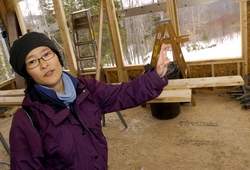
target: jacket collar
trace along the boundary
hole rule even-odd
[[[25,97],[22,104],[23,107],[31,108],[30,111],[33,108],[41,113],[45,114],[53,123],[54,125],[58,125],[70,115],[70,111],[62,102],[55,100],[51,99],[49,96],[39,93],[34,88],[24,95],[26,96]],[[76,100],[76,105],[77,105],[86,98],[89,93],[84,82],[80,81],[67,73],[70,77],[71,78],[73,83],[76,88],[77,97]]]

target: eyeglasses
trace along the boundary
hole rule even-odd
[[[32,69],[38,67],[40,63],[40,60],[43,59],[45,61],[47,61],[51,59],[55,56],[55,53],[53,51],[49,50],[47,52],[46,50],[46,54],[45,52],[40,58],[32,58],[26,61],[26,66],[28,69]]]

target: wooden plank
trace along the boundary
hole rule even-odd
[[[24,89],[17,89],[13,90],[1,90],[0,93],[0,97],[4,97],[17,96],[24,96]]]
[[[219,87],[236,86],[240,86],[244,84],[244,79],[243,81],[242,77],[237,75],[238,76],[228,76],[214,77],[196,78],[178,79],[169,80],[169,81],[168,85],[163,89],[184,89],[191,88],[189,89],[196,88],[200,88],[215,87]]]
[[[226,59],[224,60],[215,60],[199,61],[195,61],[187,62],[188,65],[191,66],[205,65],[218,64],[227,64],[240,62],[241,63],[242,63],[246,62],[242,59]]]
[[[192,94],[191,89],[176,89],[174,90],[163,90],[161,94],[156,98],[152,100],[147,102],[148,103],[167,103],[184,102],[191,102],[191,98]]]
[[[188,35],[183,35],[176,37],[174,40],[175,42],[180,43],[184,43],[188,41],[189,41],[189,39]],[[168,44],[172,43],[172,40],[169,38],[165,38],[164,40],[163,38],[163,43]]]
[[[0,97],[0,105],[1,107],[5,106],[3,107],[12,106],[20,106],[22,103],[24,97],[22,96],[16,96],[18,97],[14,96],[16,97]]]
[[[66,58],[71,74],[76,75],[77,75],[77,67],[75,55],[69,32],[69,27],[68,29],[65,13],[63,7],[62,1],[60,0],[53,0],[54,8],[56,16],[56,19],[61,33],[61,37],[63,41],[64,53],[65,51]]]
[[[149,103],[162,103],[181,102],[191,102],[191,89],[177,89],[175,90],[163,90],[161,94],[156,98],[155,99],[148,102]],[[22,103],[24,97],[23,95],[23,91],[21,90],[14,90],[6,97],[0,97],[0,106],[20,106]],[[18,92],[16,94],[21,96],[10,96],[14,94],[14,92]],[[2,96],[4,91],[2,91],[0,92],[1,96]],[[9,92],[8,91],[10,92],[10,90],[6,90],[5,92]]]

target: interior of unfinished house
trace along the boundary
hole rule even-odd
[[[250,0],[245,0],[0,0],[0,170],[107,170],[250,170],[250,49],[250,34]]]

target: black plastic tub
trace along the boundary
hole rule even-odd
[[[158,119],[165,120],[174,118],[179,115],[180,111],[180,103],[151,103],[150,105],[152,116]]]

